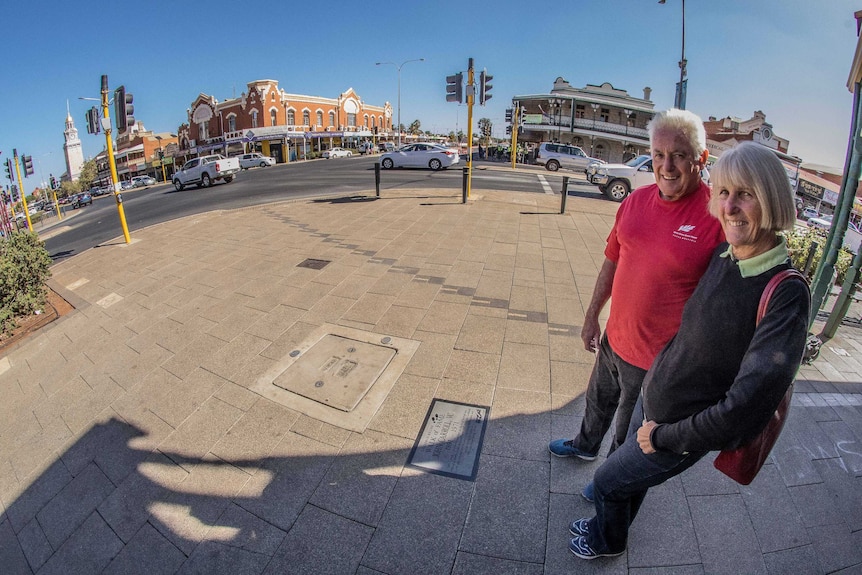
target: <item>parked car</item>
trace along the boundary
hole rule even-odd
[[[227,158],[218,154],[214,154],[188,160],[182,168],[174,174],[172,181],[177,191],[182,191],[186,185],[196,184],[200,188],[209,188],[215,181],[222,180],[226,183],[232,182],[236,174],[240,172],[240,165],[237,157]]]
[[[144,187],[156,184],[156,180],[149,176],[136,176],[131,178],[131,183],[133,188]]]
[[[259,153],[249,153],[239,156],[240,166],[243,170],[253,167],[261,167],[272,166],[276,164],[275,158],[269,156],[265,156]]]
[[[642,186],[655,183],[655,178],[651,155],[640,155],[623,164],[591,164],[587,170],[587,180],[591,183],[598,186],[601,192],[613,201],[620,202],[624,199],[635,189]],[[704,182],[709,182],[709,171],[704,167],[701,171],[701,177]]]
[[[77,209],[86,205],[91,205],[93,202],[92,196],[88,192],[84,192],[75,195],[70,203],[73,209]]]
[[[805,207],[802,211],[800,218],[807,221],[811,219],[820,217],[820,215],[816,209],[812,207]]]
[[[121,181],[120,184],[120,190],[125,191],[134,187],[132,181]],[[98,194],[93,195],[103,195],[109,193],[103,188],[97,188]]]
[[[363,142],[359,144],[358,151],[361,155],[370,154],[374,153],[376,151],[376,147],[373,142],[367,141],[369,142]]]
[[[583,172],[592,164],[600,164],[604,163],[603,161],[589,156],[579,147],[573,145],[542,142],[536,152],[536,164],[543,165],[550,171],[556,171],[562,168]]]
[[[384,153],[381,157],[381,166],[385,169],[409,167],[424,168],[429,168],[433,170],[438,170],[447,168],[458,163],[460,158],[458,153],[434,144],[416,143],[403,146],[398,150]]]
[[[346,157],[350,157],[353,155],[352,151],[339,147],[334,147],[329,150],[327,150],[322,153],[322,157],[327,159],[331,158]]]
[[[396,147],[394,143],[390,142],[378,142],[378,150],[381,152],[388,152],[395,151]]]

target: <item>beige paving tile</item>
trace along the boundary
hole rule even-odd
[[[193,413],[183,421],[181,425],[158,446],[160,451],[188,470],[193,466],[185,463],[185,458],[202,458],[215,446],[245,413],[240,410],[222,401],[211,397]]]
[[[566,396],[577,396],[585,393],[594,363],[565,362],[551,361],[551,393]]]
[[[470,306],[463,304],[435,301],[430,306],[418,329],[422,330],[455,335],[459,333]]]
[[[374,327],[374,331],[399,337],[412,338],[414,332],[424,316],[426,312],[422,309],[396,305],[392,305],[386,311]]]
[[[314,323],[320,325],[327,323],[337,323],[344,315],[356,302],[356,300],[326,295],[321,299],[308,311],[301,316],[300,321],[308,323]]]
[[[414,439],[418,434],[425,416],[437,389],[438,379],[422,377],[404,373],[398,380],[377,413],[368,425],[368,429],[374,430],[409,439]]]
[[[544,346],[505,342],[500,365],[500,372],[498,382],[499,387],[546,393],[550,393],[550,371],[549,348]]]
[[[162,364],[162,368],[179,378],[183,379],[200,366],[208,364],[210,360],[228,346],[227,342],[212,335],[204,333],[190,339],[184,347],[177,351],[175,355]]]
[[[501,355],[499,355],[460,350],[453,350],[443,373],[445,378],[469,381],[487,385],[496,385],[500,366]]]
[[[506,332],[506,319],[468,314],[464,322],[456,343],[456,349],[498,355],[502,352],[503,339]]]
[[[487,385],[479,384],[475,382],[444,378],[438,386],[435,398],[445,400],[475,405],[490,407],[493,401],[495,390],[494,385]]]
[[[410,338],[421,342],[419,347],[405,369],[405,373],[432,378],[440,378],[447,366],[458,336],[416,330]]]
[[[505,341],[535,345],[546,346],[549,344],[548,335],[548,324],[543,322],[525,321],[509,319],[505,324]]]
[[[243,365],[255,357],[272,343],[268,340],[246,333],[242,333],[226,345],[220,347],[217,352],[202,359],[199,364],[203,368],[227,380],[232,379],[235,373],[240,370]]]
[[[388,296],[377,294],[363,294],[355,303],[343,316],[344,320],[359,322],[373,325],[377,323],[391,306],[394,299],[392,296]]]
[[[520,285],[512,285],[509,307],[511,310],[543,312],[547,311],[546,295],[543,287],[531,287]]]

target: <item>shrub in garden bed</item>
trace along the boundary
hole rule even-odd
[[[4,334],[12,330],[16,325],[16,318],[33,314],[44,307],[47,292],[46,283],[51,274],[49,267],[52,261],[42,242],[35,233],[25,232],[11,233],[0,242],[0,334]]]

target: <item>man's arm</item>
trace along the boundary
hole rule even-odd
[[[601,336],[601,330],[599,326],[598,316],[611,296],[611,291],[616,270],[617,264],[606,257],[597,278],[592,298],[585,315],[584,322],[581,332],[581,337],[586,350],[595,352],[598,347],[598,343]]]

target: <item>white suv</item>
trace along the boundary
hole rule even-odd
[[[579,147],[567,144],[544,142],[538,147],[536,158],[536,163],[545,166],[548,171],[556,171],[562,168],[585,172],[591,164],[600,164],[605,163],[601,160],[590,157]]]
[[[651,155],[640,155],[623,164],[606,164],[590,166],[587,171],[587,180],[598,187],[610,200],[620,202],[628,196],[633,190],[645,185],[656,183]],[[700,175],[704,182],[709,183],[709,171],[704,167]]]
[[[240,165],[241,169],[246,169],[259,166],[260,167],[272,166],[276,164],[276,161],[273,157],[265,156],[259,153],[247,153],[249,154],[244,154],[239,157]]]

